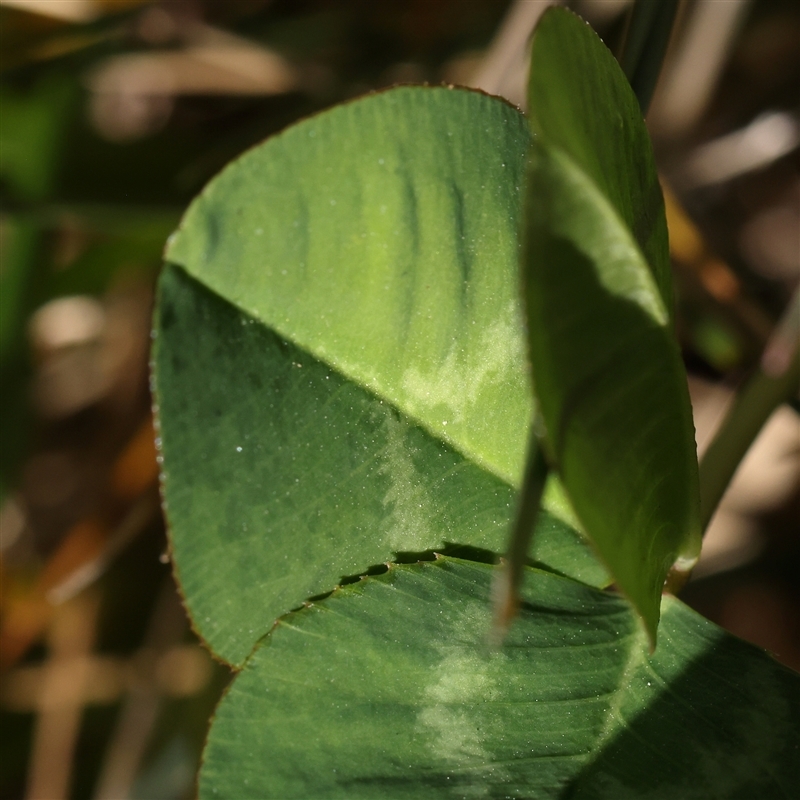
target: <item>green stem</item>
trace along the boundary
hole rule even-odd
[[[619,61],[639,102],[643,115],[647,113],[656,85],[670,37],[678,7],[678,0],[636,0],[630,16]]]
[[[496,579],[493,598],[494,612],[494,624],[493,637],[499,645],[520,606],[520,592],[529,550],[539,512],[540,503],[549,471],[539,431],[541,426],[537,418],[532,428],[524,478],[519,497],[519,503],[510,536],[504,564]]]
[[[762,364],[736,396],[723,422],[700,462],[701,526],[706,529],[739,464],[764,424],[775,409],[794,395],[800,386],[800,349],[797,345],[795,325],[779,327],[779,340],[768,345]],[[785,354],[779,373],[773,368],[765,371],[769,356],[777,349]],[[800,293],[797,293],[787,313],[789,323],[800,320]]]

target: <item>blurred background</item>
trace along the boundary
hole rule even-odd
[[[527,36],[547,1],[515,0],[0,0],[0,598],[0,798],[182,799],[191,797],[207,722],[232,673],[211,658],[191,631],[172,577],[159,499],[148,382],[149,316],[162,248],[188,201],[234,156],[295,120],[348,98],[401,82],[453,83],[479,87],[523,105]],[[800,280],[800,5],[792,0],[683,0],[662,77],[648,118],[667,195],[680,339],[690,374],[699,448],[705,448],[736,386],[754,368]],[[702,559],[682,597],[703,614],[800,671],[800,422],[789,404],[776,412],[749,453],[710,529]],[[577,0],[567,4],[586,17],[614,51],[620,46],[630,5],[626,0]]]

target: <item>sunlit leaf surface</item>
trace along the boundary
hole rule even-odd
[[[161,280],[155,359],[166,505],[177,572],[197,628],[221,657],[239,664],[276,617],[318,593],[328,591],[344,576],[360,573],[403,552],[442,548],[449,542],[502,552],[514,507],[532,409],[518,294],[518,232],[521,184],[529,138],[524,118],[504,102],[470,91],[420,87],[397,89],[339,107],[292,127],[230,165],[195,201],[167,251],[168,266]],[[605,584],[607,575],[576,533],[557,519],[564,510],[554,502],[543,516],[534,560],[593,584]]]
[[[211,731],[200,779],[200,798],[472,798],[660,798],[690,800],[713,798],[789,798],[800,784],[800,736],[796,723],[800,686],[796,676],[753,647],[732,638],[673,598],[665,598],[659,645],[654,656],[630,606],[620,598],[544,572],[530,580],[521,614],[501,651],[487,648],[491,566],[443,558],[433,564],[392,567],[388,573],[336,590],[332,596],[283,618],[250,658],[219,707]]]

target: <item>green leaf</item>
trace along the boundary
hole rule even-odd
[[[521,477],[532,402],[526,373],[517,280],[518,228],[528,131],[523,117],[506,103],[471,91],[406,86],[340,106],[287,129],[229,166],[195,200],[165,254],[166,261],[182,267],[216,293],[335,369],[409,414],[438,438],[450,442],[508,482]]]
[[[502,650],[488,649],[490,566],[444,558],[431,564],[393,567],[386,573],[337,590],[328,598],[282,618],[250,658],[219,706],[208,739],[200,781],[200,798],[432,798],[437,797],[624,798],[789,798],[800,783],[799,736],[795,713],[800,704],[799,678],[757,649],[735,639],[672,598],[665,598],[660,646],[651,658],[647,640],[628,604],[620,598],[547,573],[531,573],[520,617]]]
[[[239,664],[278,615],[301,604],[307,597],[331,590],[344,576],[360,573],[403,552],[443,548],[449,542],[495,551],[502,548],[515,502],[515,489],[427,432],[415,421],[209,291],[177,267],[167,267],[161,278],[156,366],[166,508],[176,569],[195,625],[219,656]],[[607,582],[606,574],[579,535],[558,519],[544,512],[533,559],[600,585]]]
[[[699,496],[694,432],[685,373],[670,321],[669,261],[663,205],[647,133],[635,98],[615,60],[587,25],[570,13],[557,8],[545,14],[533,37],[530,96],[535,137],[530,150],[524,271],[530,351],[537,399],[546,429],[549,452],[578,516],[621,589],[631,599],[655,642],[662,588],[669,569],[678,558],[695,559],[700,549]]]
[[[543,15],[533,35],[529,86],[530,126],[537,141],[562,150],[611,205],[638,245],[655,278],[664,305],[671,315],[673,300],[667,229],[663,197],[658,179],[650,140],[638,102],[625,76],[613,56],[587,23],[566,9],[552,8]]]
[[[418,87],[397,89],[339,107],[297,125],[246,154],[216,178],[190,208],[166,255],[170,263],[161,280],[154,358],[161,431],[165,498],[177,571],[196,627],[221,657],[239,664],[276,617],[315,595],[402,552],[441,549],[449,542],[500,552],[515,505],[532,410],[518,291],[518,234],[520,191],[529,137],[523,117],[506,103],[475,92]],[[609,578],[577,533],[558,519],[571,519],[554,486],[532,558],[587,582],[604,586]]]
[[[7,84],[0,86],[0,106],[3,110],[0,128],[0,176],[19,197],[28,201],[41,200],[51,192],[55,184],[61,153],[64,143],[64,131],[78,96],[77,81],[70,77],[50,75],[23,90],[13,89]]]

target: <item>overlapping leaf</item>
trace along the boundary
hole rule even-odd
[[[547,431],[550,454],[580,519],[617,582],[641,614],[653,642],[658,622],[661,591],[668,571],[677,558],[693,559],[700,551],[698,478],[693,425],[684,368],[671,326],[669,260],[664,209],[648,136],[635,98],[615,60],[588,25],[562,8],[546,12],[533,36],[529,100],[533,133],[528,188],[524,267],[526,309],[536,396]]]
[[[542,571],[530,581],[520,617],[502,650],[488,649],[490,566],[443,558],[433,564],[392,567],[388,573],[337,590],[332,596],[284,618],[254,653],[222,702],[211,730],[200,779],[200,798],[420,798],[467,797],[623,799],[787,798],[800,786],[799,736],[795,716],[800,703],[800,681],[762,652],[731,637],[672,598],[665,602],[659,647],[654,656],[630,606],[620,598]]]
[[[520,476],[532,408],[518,293],[518,230],[522,182],[529,135],[522,115],[502,101],[470,91],[417,87],[397,89],[334,109],[290,128],[230,165],[195,201],[167,252],[168,266],[161,280],[155,359],[166,502],[176,566],[196,626],[220,656],[239,664],[276,617],[341,580],[403,552],[442,548],[447,541],[502,552]],[[545,514],[534,558],[591,583],[604,583],[606,575],[572,529]]]

